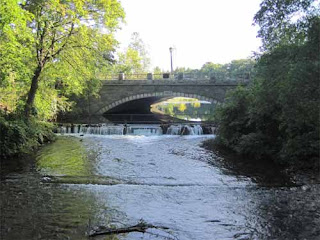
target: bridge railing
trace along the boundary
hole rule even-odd
[[[99,77],[105,80],[146,80],[166,80],[175,79],[174,76],[174,74],[166,73],[162,73],[156,74],[150,73],[132,74],[128,74],[121,73],[117,74],[113,74]]]
[[[202,80],[219,81],[217,82],[224,81],[247,82],[251,80],[241,77],[236,78],[238,79],[227,79],[217,76],[201,73],[178,73],[174,74],[168,73],[158,73],[156,74],[150,73],[132,74],[118,73],[120,74],[115,74],[103,76],[99,77],[104,80],[117,80],[119,81],[126,80],[174,80],[189,81]]]

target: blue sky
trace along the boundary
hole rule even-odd
[[[127,47],[132,32],[138,32],[148,49],[152,64],[152,68],[158,66],[164,70],[170,70],[170,58],[169,47],[174,47],[174,68],[181,67],[199,68],[205,63],[210,61],[216,63],[226,63],[232,60],[250,57],[254,51],[257,51],[262,42],[256,37],[257,33],[258,27],[252,25],[254,15],[259,9],[260,0],[147,0],[121,0],[122,5],[126,13],[126,24],[122,24],[122,29],[117,32],[117,38],[121,43],[121,48]]]

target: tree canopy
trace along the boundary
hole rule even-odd
[[[118,61],[113,70],[114,73],[118,73],[135,74],[147,73],[149,69],[150,63],[149,53],[148,53],[146,45],[141,38],[139,34],[140,33],[135,32],[133,33],[132,33],[130,42],[123,52],[118,52]]]
[[[0,83],[0,104],[7,108],[9,111],[15,109],[19,102],[22,95],[25,94],[25,89],[32,74],[32,70],[30,69],[28,64],[32,58],[31,48],[33,43],[32,30],[27,26],[27,22],[32,20],[33,15],[27,11],[22,9],[18,3],[21,1],[15,0],[1,1],[0,8]]]
[[[257,158],[266,158],[288,164],[295,164],[303,166],[313,166],[318,163],[320,149],[319,132],[320,88],[319,84],[320,72],[320,48],[320,18],[317,14],[313,4],[316,1],[275,0],[277,1],[264,0],[261,4],[261,8],[255,17],[255,22],[261,26],[259,33],[263,40],[265,51],[257,60],[255,76],[251,85],[247,88],[239,88],[229,94],[225,104],[218,110],[216,116],[220,126],[217,141],[241,154],[245,154]],[[294,22],[292,16],[297,16]]]
[[[303,44],[307,36],[307,33],[311,23],[310,19],[319,17],[320,11],[320,2],[316,0],[263,0],[260,5],[260,10],[254,15],[254,23],[260,27],[258,35],[262,40],[264,50],[271,49],[280,45],[293,44]]]
[[[83,94],[86,89],[97,90],[92,86],[98,86],[97,75],[102,71],[107,71],[110,67],[117,42],[114,38],[114,34],[124,17],[124,12],[119,1],[115,0],[70,0],[66,1],[54,0],[30,0],[24,1],[2,0],[1,9],[1,37],[1,56],[8,56],[0,61],[1,71],[1,91],[5,92],[19,83],[22,89],[17,95],[16,99],[23,99],[26,117],[35,111],[43,114],[42,118],[49,118],[62,108],[66,108],[66,99],[72,94]],[[14,103],[12,108],[19,106]]]

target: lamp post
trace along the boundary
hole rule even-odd
[[[173,67],[172,54],[173,49],[171,46],[169,49],[170,53],[171,65],[171,74],[173,74]]]

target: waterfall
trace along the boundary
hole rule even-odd
[[[199,125],[191,125],[193,126],[187,125],[172,125],[168,128],[167,133],[167,135],[201,135],[203,134],[203,130],[201,126]]]
[[[94,125],[80,124],[77,124],[73,125],[60,126],[56,129],[56,133],[65,134],[85,134],[104,135],[123,135],[124,130],[124,126],[122,125],[116,125],[98,124]]]
[[[194,131],[194,135],[202,135],[203,134],[203,130],[201,126],[199,125],[194,125],[193,129]]]
[[[180,135],[181,131],[181,127],[183,126],[179,125],[171,125],[167,130],[167,135]]]
[[[96,124],[92,125],[84,124],[68,124],[64,125],[60,124],[56,129],[55,133],[64,134],[81,134],[104,135],[143,135],[147,136],[156,135],[163,135],[163,130],[160,125],[140,124],[125,124],[121,125],[105,124]],[[203,135],[203,128],[199,125],[191,125],[183,124],[185,125],[178,124],[180,125],[172,125],[168,127],[166,134],[169,135]]]

